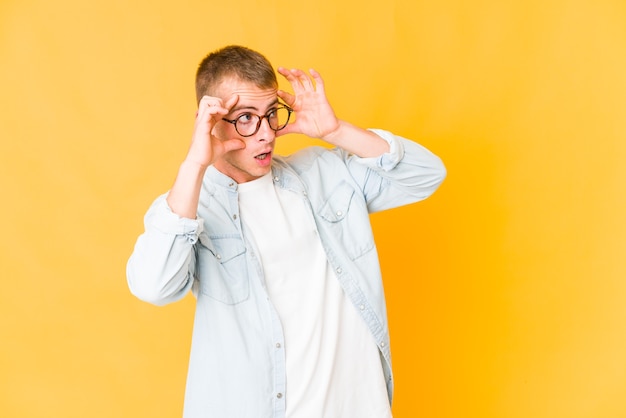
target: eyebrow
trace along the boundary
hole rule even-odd
[[[257,107],[249,105],[244,105],[240,106],[236,106],[234,108],[233,107],[229,113],[232,113],[243,110],[249,110],[260,111]],[[274,106],[280,103],[277,97],[275,100],[268,104],[266,112],[273,106]]]

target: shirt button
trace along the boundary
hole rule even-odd
[[[218,260],[222,260],[220,259],[222,258],[220,254],[217,254],[216,257]]]
[[[342,270],[339,266],[336,270],[337,273],[340,274],[342,273]]]
[[[359,305],[360,310],[364,310],[365,308],[365,306],[361,304],[360,307]]]
[[[238,219],[237,218],[237,214],[234,214],[233,217],[234,220]]]
[[[276,395],[278,399],[281,399],[283,395],[281,394],[283,393],[279,393]]]
[[[381,342],[381,347],[385,347],[385,342]]]
[[[278,176],[274,176],[273,179],[274,182],[278,182],[279,181],[279,177]]]
[[[338,217],[341,217],[343,215],[342,211],[337,211],[337,213],[336,213]]]
[[[281,348],[281,344],[280,343],[276,343],[276,348]]]

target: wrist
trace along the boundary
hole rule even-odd
[[[179,168],[179,175],[181,175],[188,180],[195,179],[195,180],[202,179],[208,167],[208,165],[202,163],[194,160],[186,158],[181,164]]]
[[[199,173],[203,173],[207,169],[210,164],[203,162],[197,160],[188,156],[182,161],[180,169],[191,172],[196,171]]]
[[[337,124],[335,128],[329,132],[321,136],[320,139],[324,141],[333,145],[339,145],[340,139],[342,135],[341,132],[344,130],[345,122],[337,119]]]

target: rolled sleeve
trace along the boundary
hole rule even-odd
[[[404,158],[404,148],[401,142],[391,133],[387,131],[379,129],[369,129],[370,131],[375,133],[389,144],[390,148],[388,152],[377,157],[361,158],[357,157],[356,159],[359,163],[376,170],[389,171],[395,168],[398,163]]]
[[[199,219],[190,219],[181,217],[171,211],[166,202],[166,195],[162,195],[153,203],[144,219],[145,230],[143,234],[139,236],[127,265],[127,277],[129,288],[134,295],[143,300],[157,305],[161,305],[181,299],[193,285],[193,261],[194,253],[193,248],[204,228],[203,220]]]
[[[196,243],[199,235],[204,231],[204,221],[200,218],[193,219],[182,217],[173,212],[167,203],[166,198],[167,195],[164,195],[155,201],[151,209],[146,216],[145,223],[146,229],[154,228],[164,234],[179,235],[185,236],[192,245]]]

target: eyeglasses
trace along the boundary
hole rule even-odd
[[[237,133],[243,137],[248,137],[257,133],[260,128],[262,121],[266,118],[271,129],[275,131],[279,131],[285,127],[289,121],[290,116],[293,111],[291,108],[285,105],[281,105],[273,109],[269,110],[266,114],[262,116],[247,112],[242,114],[235,119],[231,120],[223,118],[224,121],[233,124]]]

